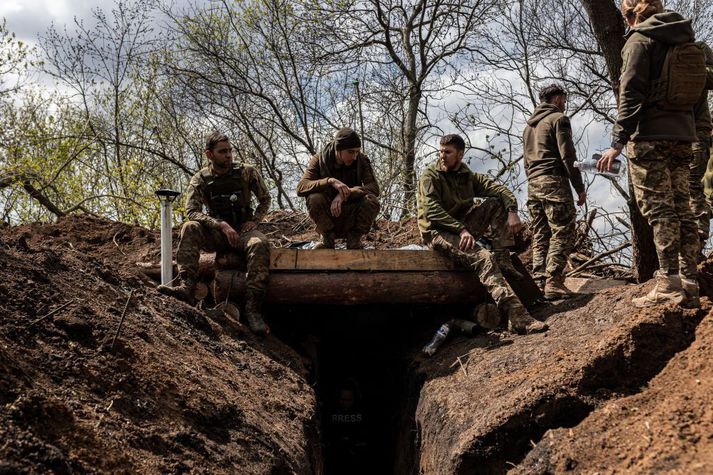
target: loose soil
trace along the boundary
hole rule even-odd
[[[258,341],[241,328],[211,320],[204,313],[160,294],[145,285],[134,263],[151,257],[158,246],[157,234],[136,227],[85,217],[69,217],[56,224],[24,226],[6,229],[0,233],[0,443],[0,473],[160,473],[307,473],[318,472],[321,465],[314,394],[298,355],[273,337]],[[125,320],[113,350],[109,348],[123,314]]]
[[[541,441],[514,472],[521,474],[576,473],[655,473],[710,474],[713,466],[713,313],[706,316],[697,329],[694,342],[689,348],[676,355],[654,379],[637,394],[608,402],[596,410],[574,428],[553,430],[545,434]]]
[[[597,291],[535,311],[552,326],[546,334],[516,337],[504,331],[451,337],[432,359],[420,355],[420,348],[441,323],[454,315],[441,308],[402,309],[388,326],[377,321],[394,317],[389,310],[354,309],[358,316],[342,327],[334,327],[334,308],[312,320],[310,332],[322,339],[321,351],[311,352],[297,336],[300,326],[288,309],[280,309],[284,325],[266,339],[255,339],[245,328],[216,313],[196,309],[156,293],[154,282],[135,264],[159,262],[159,232],[85,216],[71,216],[54,223],[0,228],[0,473],[323,473],[325,451],[334,441],[324,439],[325,394],[334,397],[346,372],[369,384],[362,389],[376,402],[384,391],[383,426],[368,430],[383,433],[366,444],[389,444],[378,457],[390,464],[372,472],[407,474],[498,473],[710,473],[713,432],[711,406],[713,318],[707,298],[701,312],[663,306],[641,311],[630,306],[630,299],[651,287],[626,285]],[[304,214],[275,212],[261,228],[278,247],[318,238]],[[380,221],[367,238],[366,245],[390,249],[420,242],[414,220],[397,223]],[[702,267],[702,291],[713,291],[713,261]],[[124,323],[112,350],[112,341],[123,315]],[[526,258],[527,236],[518,248]],[[362,350],[372,355],[363,361],[357,353]],[[320,380],[315,364],[321,364],[324,380]]]

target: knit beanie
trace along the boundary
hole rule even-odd
[[[335,135],[334,138],[335,147],[337,151],[356,148],[361,148],[361,140],[357,132],[350,128],[345,127],[338,130]]]

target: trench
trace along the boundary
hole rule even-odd
[[[323,474],[419,474],[420,434],[414,418],[424,382],[431,376],[419,368],[420,351],[441,323],[451,318],[464,318],[468,308],[462,306],[393,306],[311,306],[270,308],[270,320],[275,335],[300,353],[309,369],[317,398],[319,420],[318,451],[320,460],[314,465],[323,467]],[[665,311],[662,324],[634,329],[629,347],[623,347],[586,366],[580,385],[534,403],[527,411],[513,415],[508,421],[482,437],[461,454],[455,473],[503,474],[519,464],[550,429],[575,427],[605,400],[636,393],[661,371],[675,354],[686,349],[693,341],[695,327],[703,316],[703,311],[693,318],[682,319],[679,311]],[[443,346],[455,343],[452,336]]]
[[[417,436],[414,418],[422,381],[415,381],[416,373],[411,370],[413,359],[430,339],[439,325],[450,318],[463,316],[468,308],[461,306],[411,306],[405,305],[365,306],[309,306],[270,308],[271,328],[276,336],[299,352],[310,372],[318,403],[321,456],[325,474],[375,474],[412,473],[417,464],[415,446]]]
[[[682,318],[681,309],[664,309],[662,313],[662,321],[657,325],[645,323],[632,329],[629,346],[621,346],[584,367],[580,384],[573,388],[574,394],[564,391],[547,400],[540,401],[527,412],[514,414],[511,419],[477,441],[477,445],[463,453],[456,474],[504,474],[520,464],[537,445],[548,430],[576,427],[605,402],[640,393],[653,378],[657,376],[678,353],[684,351],[692,345],[695,339],[695,329],[706,314],[705,310],[700,310],[692,317]]]

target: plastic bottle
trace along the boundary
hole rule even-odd
[[[447,337],[450,332],[451,328],[451,322],[447,322],[442,325],[437,331],[434,335],[431,341],[422,349],[423,353],[428,356],[432,356],[438,349],[443,342]]]
[[[603,157],[599,154],[594,154],[591,160],[576,161],[573,165],[582,172],[589,173],[594,173],[614,177],[619,177],[622,169],[622,162],[615,158],[611,163],[611,170],[602,172],[597,169],[597,162]]]

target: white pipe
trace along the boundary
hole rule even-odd
[[[164,285],[170,285],[173,280],[172,247],[172,201],[167,199],[162,199],[161,202],[161,283]]]

